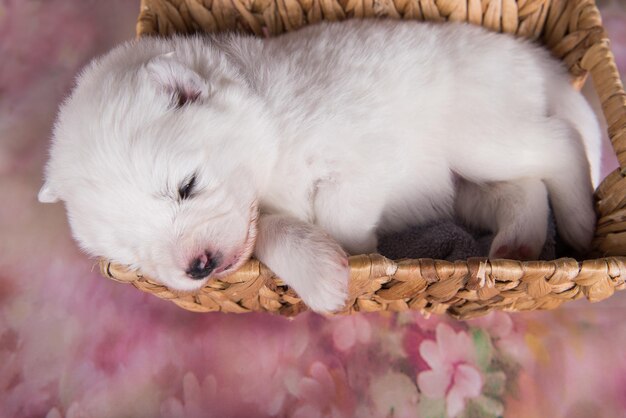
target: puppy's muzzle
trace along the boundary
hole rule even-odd
[[[189,267],[186,271],[187,276],[195,280],[203,279],[210,275],[212,271],[216,268],[219,263],[217,257],[212,257],[211,253],[207,252],[198,257],[192,260]]]

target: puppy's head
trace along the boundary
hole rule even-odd
[[[220,51],[199,39],[147,40],[133,42],[118,48],[89,65],[78,78],[76,88],[61,107],[54,130],[45,183],[39,194],[39,201],[46,202],[64,200],[74,238],[87,253],[137,268],[175,290],[188,291],[198,289],[211,277],[218,277],[232,272],[248,259],[254,246],[257,193],[267,174],[265,168],[272,158],[268,145],[274,138],[261,104],[244,79]]]

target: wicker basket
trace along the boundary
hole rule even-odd
[[[351,257],[350,298],[344,312],[418,309],[424,312],[447,313],[459,318],[468,318],[496,309],[515,311],[556,308],[564,302],[584,297],[593,302],[601,300],[626,287],[626,187],[626,99],[598,10],[592,0],[420,0],[143,0],[137,26],[138,36],[208,31],[239,30],[262,36],[272,36],[323,20],[340,20],[353,17],[381,17],[438,21],[467,21],[497,31],[507,32],[541,41],[566,63],[578,83],[590,72],[608,124],[608,132],[621,167],[606,178],[596,192],[596,209],[599,217],[591,257],[600,257],[581,261],[567,258],[550,261],[523,262],[508,260],[471,259],[454,262],[426,259],[392,261],[376,254]],[[103,260],[100,264],[102,273],[111,279],[132,284],[139,289],[172,301],[185,309],[201,312],[215,311],[234,312],[264,311],[294,315],[307,309],[296,294],[255,259],[230,277],[211,281],[196,295],[177,295],[140,274]]]

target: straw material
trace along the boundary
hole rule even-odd
[[[260,36],[275,35],[323,20],[341,20],[353,17],[380,17],[437,21],[467,21],[497,31],[506,32],[540,41],[568,66],[575,82],[579,84],[590,73],[608,125],[608,133],[621,167],[606,178],[596,192],[596,208],[599,217],[591,256],[600,258],[581,261],[567,258],[551,261],[522,262],[510,260],[471,259],[452,262],[428,259],[392,261],[376,254],[351,257],[350,298],[343,313],[362,311],[400,311],[412,309],[464,318],[474,317],[495,309],[514,311],[557,308],[563,302],[584,297],[593,302],[601,300],[626,287],[626,159],[626,97],[597,8],[591,0],[318,0],[143,0],[137,26],[137,36],[232,30],[249,32]],[[258,261],[252,259],[237,272],[226,278],[211,281],[195,295],[176,294],[136,272],[103,260],[99,263],[103,275],[172,301],[185,309],[201,312],[215,311],[232,312],[267,311],[292,316],[307,309],[297,295]]]

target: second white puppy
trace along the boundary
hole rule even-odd
[[[349,272],[346,254],[375,252],[377,233],[456,214],[470,223],[496,231],[491,257],[537,257],[546,238],[549,201],[554,211],[560,235],[577,250],[584,251],[590,246],[595,221],[591,178],[599,179],[599,128],[590,107],[570,85],[565,69],[544,50],[507,36],[460,24],[433,25],[414,22],[352,20],[344,23],[322,24],[268,40],[236,35],[202,38],[140,39],[118,47],[86,68],[58,116],[45,185],[38,196],[42,202],[65,201],[74,236],[86,252],[136,267],[173,289],[186,291],[198,289],[210,279],[232,273],[253,253],[297,292],[308,306],[317,311],[333,311],[345,304]]]

